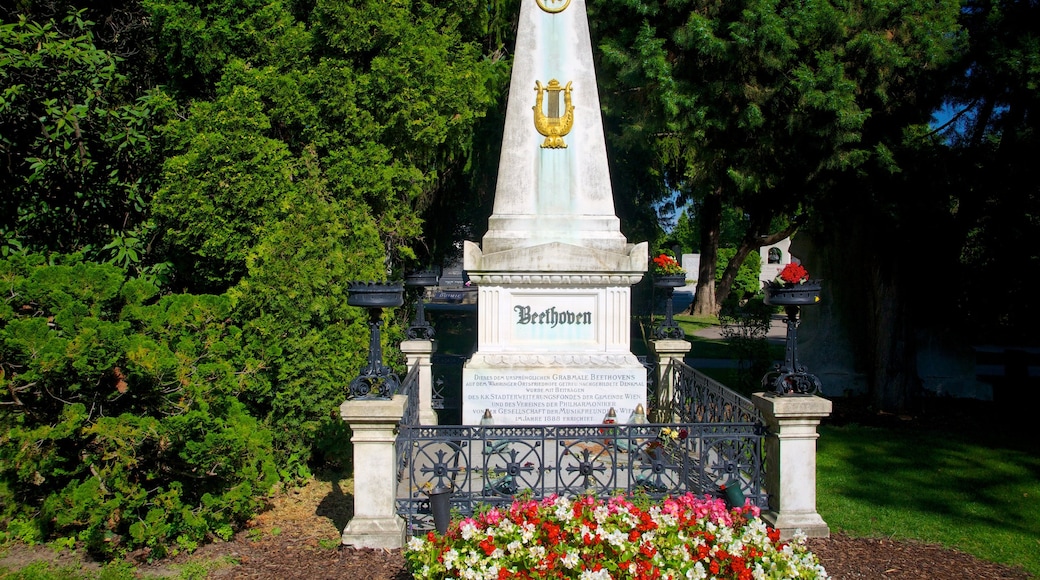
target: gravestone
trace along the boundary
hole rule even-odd
[[[478,349],[463,370],[463,424],[476,424],[489,409],[495,424],[600,423],[612,407],[622,421],[639,405],[646,405],[646,371],[630,350],[631,288],[647,270],[647,243],[630,244],[622,234],[614,210],[586,10],[585,0],[522,0],[494,209],[481,244],[465,242],[463,267],[478,288]]]

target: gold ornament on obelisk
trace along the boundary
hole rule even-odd
[[[566,9],[572,0],[536,0],[537,5],[544,11],[550,13],[559,13]]]
[[[546,137],[541,148],[566,148],[567,146],[563,139],[572,129],[574,118],[574,109],[571,96],[572,83],[568,82],[566,86],[562,87],[557,79],[551,79],[547,86],[543,86],[540,81],[536,81],[536,103],[534,107],[534,123],[537,130],[540,134]],[[564,92],[564,113],[560,114],[560,92]],[[543,113],[543,103],[548,92],[548,111]]]

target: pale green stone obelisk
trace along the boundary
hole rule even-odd
[[[478,287],[478,349],[463,369],[463,423],[476,424],[488,409],[497,424],[600,423],[611,407],[623,421],[639,403],[645,405],[646,371],[630,350],[630,286],[639,281],[647,269],[647,243],[628,244],[614,211],[585,0],[522,0],[494,209],[481,245],[465,243],[464,267]]]

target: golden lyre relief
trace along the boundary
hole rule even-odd
[[[550,13],[556,13],[561,12],[569,6],[571,0],[536,0],[537,5],[544,11]]]
[[[567,146],[563,139],[572,129],[574,118],[574,109],[571,96],[572,83],[568,82],[564,88],[557,79],[551,79],[547,86],[543,86],[540,81],[536,81],[536,103],[534,107],[534,123],[537,130],[540,134],[546,137],[541,148],[566,148]],[[564,99],[564,110],[562,116],[560,112],[560,95],[562,91]],[[548,102],[547,111],[543,111],[543,104],[547,96]]]

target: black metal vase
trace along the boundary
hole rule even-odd
[[[403,288],[400,282],[365,282],[357,281],[348,283],[348,305],[364,308],[368,309],[370,336],[368,358],[366,365],[359,376],[352,380],[348,388],[348,399],[390,399],[400,386],[400,380],[394,372],[383,364],[382,355],[380,330],[382,323],[381,317],[383,308],[399,307],[403,305]]]
[[[418,289],[415,316],[406,332],[409,339],[432,340],[435,335],[434,327],[426,319],[425,314],[424,295],[427,287],[437,286],[440,278],[435,271],[425,270],[405,276],[405,286]]]
[[[800,284],[787,284],[767,283],[764,288],[764,304],[785,307],[787,331],[784,363],[762,377],[762,386],[770,389],[778,395],[812,395],[819,392],[821,385],[819,378],[810,373],[798,362],[797,339],[797,331],[800,307],[820,303],[822,286],[820,280],[810,280]]]
[[[656,288],[661,288],[665,292],[666,304],[666,310],[665,319],[653,329],[653,337],[661,340],[668,339],[680,340],[684,338],[685,334],[681,327],[673,320],[673,300],[674,288],[686,286],[686,273],[678,274],[659,274],[654,276],[653,283]]]

